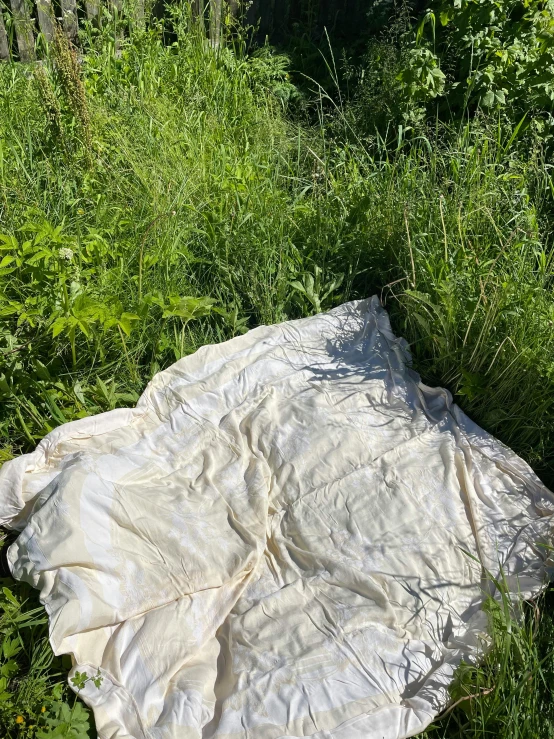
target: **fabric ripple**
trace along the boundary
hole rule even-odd
[[[7,554],[12,574],[37,588],[50,617],[50,638],[55,653],[71,653],[76,670],[103,677],[99,688],[89,681],[81,695],[93,709],[100,739],[402,739],[422,731],[448,702],[448,685],[459,662],[477,659],[487,643],[483,572],[503,573],[513,592],[532,597],[552,574],[540,544],[551,544],[554,498],[522,460],[472,422],[457,408],[446,390],[426,387],[411,368],[407,343],[393,336],[387,316],[376,297],[339,306],[326,314],[257,329],[225,343],[204,347],[155,376],[134,409],[118,410],[67,424],[48,434],[35,451],[5,464],[0,471],[0,524],[22,532]]]

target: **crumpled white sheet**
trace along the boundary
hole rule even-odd
[[[6,463],[0,472],[0,523],[23,531],[7,555],[14,576],[37,587],[50,617],[50,639],[55,652],[73,654],[75,669],[104,677],[98,689],[90,680],[81,694],[93,709],[101,739],[291,739],[400,739],[421,732],[448,702],[448,686],[458,661],[475,657],[488,623],[481,609],[485,582],[479,562],[495,576],[502,567],[512,591],[528,596],[538,591],[549,573],[539,543],[551,543],[554,498],[522,460],[474,424],[454,405],[448,391],[426,387],[408,366],[407,344],[393,336],[386,313],[375,296],[307,319],[257,329],[221,345],[207,346],[155,376],[134,409],[119,410],[67,424],[47,435],[34,452]]]

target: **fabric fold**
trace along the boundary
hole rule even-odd
[[[395,336],[377,297],[345,304],[325,314],[257,329],[219,345],[207,346],[152,378],[135,409],[119,410],[66,424],[45,437],[34,452],[6,463],[0,471],[0,524],[22,532],[7,554],[13,576],[37,587],[50,618],[50,639],[55,652],[72,654],[76,670],[101,678],[98,688],[90,679],[81,694],[94,711],[99,739],[405,739],[423,730],[448,703],[448,687],[459,662],[476,660],[486,647],[488,623],[483,611],[483,574],[502,575],[515,596],[534,596],[552,574],[544,544],[552,544],[554,498],[524,461],[464,416],[445,389],[426,387],[411,367],[408,344]]]

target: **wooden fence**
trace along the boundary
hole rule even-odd
[[[124,8],[124,0],[37,0],[0,0],[0,60],[18,59],[23,62],[35,61],[40,44],[35,43],[40,38],[49,43],[52,39],[56,21],[73,43],[77,43],[79,24],[86,19],[97,26],[101,23],[104,7],[134,23],[145,23],[145,0],[135,0]],[[367,13],[367,2],[363,0],[249,0],[246,4],[240,0],[188,0],[192,5],[193,12],[205,19],[210,38],[216,45],[220,38],[222,13],[229,12],[237,17],[242,16],[248,25],[257,27],[259,37],[283,39],[295,23],[316,33],[326,28],[330,30],[339,29],[344,35],[353,30],[358,30]]]
[[[75,0],[59,0],[59,4],[51,0],[9,0],[9,7],[0,0],[0,60],[8,60],[14,57],[25,63],[36,60],[38,33],[46,43],[52,42],[56,21],[72,42],[76,45],[80,21],[86,19],[96,25],[101,24],[102,14],[102,0],[83,0],[82,6]],[[144,22],[144,0],[136,0],[133,6],[134,18],[140,22]],[[111,12],[123,13],[123,0],[113,0],[109,3]]]

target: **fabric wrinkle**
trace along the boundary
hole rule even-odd
[[[408,344],[393,335],[388,315],[375,297],[345,304],[326,313],[257,329],[218,345],[206,346],[154,376],[134,409],[121,409],[67,424],[51,432],[32,453],[6,463],[0,470],[0,523],[22,532],[7,554],[12,574],[39,589],[50,620],[50,637],[55,653],[72,653],[76,670],[103,677],[99,689],[89,682],[80,695],[93,708],[99,739],[405,739],[424,730],[449,701],[448,689],[458,663],[477,661],[487,643],[488,622],[482,608],[486,590],[498,598],[489,575],[503,578],[513,598],[537,595],[554,569],[543,544],[551,545],[554,498],[524,461],[465,416],[446,389],[427,387],[413,368]]]

